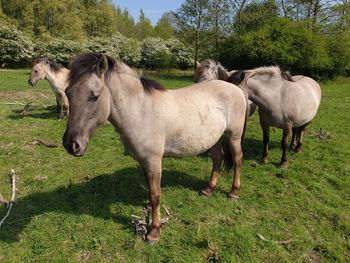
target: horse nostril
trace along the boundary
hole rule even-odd
[[[72,147],[73,153],[78,153],[80,150],[81,149],[79,144],[77,142],[73,141],[72,143]]]
[[[33,86],[33,83],[29,78],[28,83],[29,85]]]

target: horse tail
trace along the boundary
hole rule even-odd
[[[223,168],[224,172],[228,172],[233,169],[233,165],[232,154],[229,145],[227,141],[227,138],[223,138],[222,148],[224,153]],[[249,114],[249,103],[247,94],[244,93],[244,97],[246,102],[246,108],[245,117],[242,134],[241,137],[241,146],[243,152],[244,141],[245,139],[246,130]]]

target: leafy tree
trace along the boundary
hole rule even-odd
[[[238,36],[232,37],[225,43],[225,47],[221,54],[221,60],[227,67],[243,69],[260,66],[273,65],[277,64],[285,68],[291,69],[293,73],[299,73],[312,75],[317,77],[327,73],[331,64],[331,60],[327,51],[327,43],[326,38],[306,27],[304,22],[295,23],[285,19],[278,18],[270,24],[267,24],[254,31],[250,31],[244,34]]]
[[[179,9],[173,12],[180,34],[185,43],[189,44],[194,45],[194,65],[196,65],[196,61],[198,61],[202,37],[208,25],[209,0],[186,0]]]
[[[157,37],[159,37],[163,39],[169,39],[175,36],[175,31],[173,27],[170,19],[168,15],[165,13],[157,23],[154,29],[155,29],[155,33]]]
[[[278,16],[278,8],[274,0],[266,0],[268,1],[253,3],[247,6],[238,13],[236,17],[233,26],[235,34],[240,34],[255,30],[272,21]]]
[[[147,38],[147,37],[151,37],[155,35],[154,29],[152,26],[151,21],[147,18],[145,16],[143,9],[141,9],[140,12],[139,21],[136,25],[136,34],[137,38],[141,40]]]

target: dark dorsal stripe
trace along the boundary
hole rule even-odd
[[[245,72],[243,70],[239,70],[235,72],[230,75],[226,80],[228,82],[232,83],[236,85],[240,85],[242,81],[243,81],[245,76]]]
[[[285,71],[281,71],[282,78],[289,81],[294,82],[296,81],[293,79],[291,74],[289,73],[291,72]]]
[[[61,69],[65,67],[62,64],[58,63],[55,61],[47,57],[41,56],[39,57],[35,57],[32,61],[32,67],[33,67],[38,64],[41,63],[48,65],[49,65],[51,70],[55,72],[57,72],[61,70]]]
[[[166,88],[162,86],[162,85],[155,81],[144,77],[141,77],[140,80],[144,89],[144,91],[148,94],[150,94],[155,90],[165,91],[166,89]]]

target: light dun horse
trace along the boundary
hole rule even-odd
[[[215,187],[224,155],[221,146],[220,140],[223,134],[227,135],[231,153],[229,157],[233,163],[234,173],[233,185],[229,197],[238,199],[240,184],[240,171],[243,156],[241,148],[241,142],[245,129],[247,103],[242,90],[232,84],[221,81],[209,81],[178,90],[166,90],[158,83],[138,76],[135,72],[123,63],[115,60],[105,55],[96,53],[86,53],[76,57],[70,64],[69,82],[66,92],[69,100],[70,110],[66,131],[63,137],[63,144],[68,153],[77,156],[82,156],[86,150],[90,136],[99,125],[108,119],[120,134],[123,144],[140,164],[148,182],[150,204],[152,208],[152,224],[147,239],[151,244],[159,239],[161,225],[160,208],[160,189],[162,158],[170,156],[177,157],[196,155],[210,149],[213,156],[213,167],[209,184],[202,192],[209,194]]]
[[[60,114],[61,119],[66,113],[68,116],[68,100],[65,94],[65,90],[67,86],[66,81],[69,71],[63,65],[59,64],[52,60],[46,57],[38,57],[32,60],[32,65],[31,74],[28,83],[33,86],[40,81],[44,79],[48,80],[56,97],[57,106],[57,110]]]
[[[196,83],[208,80],[216,80],[214,79],[222,80],[226,81],[230,75],[231,75],[238,70],[227,71],[220,63],[215,61],[211,59],[207,59],[199,63],[197,61],[197,65],[194,78]],[[255,111],[257,106],[252,101],[248,100],[249,110],[249,116],[251,116]]]
[[[296,152],[300,151],[303,139],[303,134],[306,126],[310,123],[317,113],[321,98],[321,89],[317,82],[310,78],[305,76],[291,76],[286,72],[282,72],[279,67],[262,67],[251,70],[239,71],[234,73],[229,77],[228,81],[238,85],[248,93],[248,97],[258,106],[261,126],[263,131],[263,155],[262,159],[264,163],[268,162],[269,126],[271,126],[283,129],[283,135],[281,143],[282,149],[282,156],[280,164],[282,168],[288,167],[286,152],[288,144],[288,136],[293,131],[292,141],[290,147],[294,149]]]

